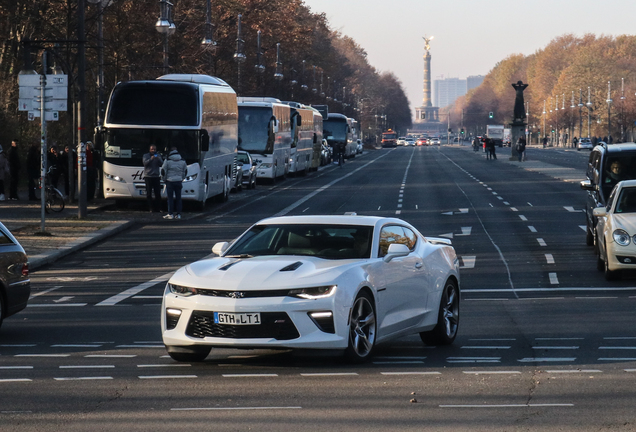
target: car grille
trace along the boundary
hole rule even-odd
[[[199,338],[211,337],[235,339],[258,338],[273,338],[277,340],[289,340],[297,338],[300,336],[293,322],[285,312],[260,312],[262,325],[236,325],[214,324],[214,312],[202,311],[194,311],[191,316],[186,332],[187,336]]]
[[[197,294],[206,296],[228,298],[233,298],[237,299],[242,298],[276,297],[284,297],[288,295],[290,289],[276,290],[267,290],[245,291],[227,291],[223,290],[201,289],[197,289]]]

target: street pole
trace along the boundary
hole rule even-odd
[[[544,138],[547,136],[546,131],[546,102],[544,99],[543,114],[543,128]]]
[[[591,90],[589,86],[588,87],[588,100],[586,104],[587,109],[588,113],[588,138],[591,138],[591,109],[592,105],[591,100]]]
[[[580,96],[578,105],[579,109],[579,136],[580,134],[579,141],[583,134],[582,129],[582,109],[583,105],[582,98],[582,90],[580,87]]]
[[[78,167],[78,219],[84,219],[87,215],[86,172],[85,150],[86,142],[85,130],[86,120],[86,93],[85,70],[86,59],[85,56],[85,0],[78,0],[78,85],[79,89],[78,106],[78,128],[79,136],[78,163],[82,155],[82,165]]]
[[[45,233],[45,216],[46,194],[47,147],[46,136],[45,93],[46,82],[47,60],[47,53],[45,49],[42,56],[42,65],[43,69],[42,74],[40,77],[40,110],[41,132],[41,175],[40,179],[41,193],[41,232]]]
[[[607,143],[608,145],[610,140],[611,142],[611,105],[612,101],[611,96],[611,83],[612,82],[608,81],[608,96],[606,101],[608,105],[608,128]]]

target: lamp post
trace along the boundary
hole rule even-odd
[[[580,96],[578,105],[579,111],[579,136],[580,134],[579,141],[583,134],[582,129],[582,107],[584,106],[582,100],[582,90],[580,87]]]
[[[592,108],[591,97],[591,90],[589,86],[588,87],[588,100],[586,104],[586,105],[588,112],[588,137],[591,138],[591,112]]]
[[[243,16],[239,13],[237,21],[237,29],[236,50],[233,56],[234,59],[237,63],[237,95],[241,95],[241,74],[242,64],[246,61],[246,57],[244,53],[244,41],[242,38],[242,25],[241,21]]]
[[[558,146],[560,142],[559,129],[559,119],[558,112],[559,108],[558,99],[558,95],[556,95],[555,110],[556,133],[556,137],[555,135],[557,146]]]
[[[543,110],[543,128],[544,138],[547,136],[546,131],[546,102],[544,99]]]
[[[257,35],[257,53],[256,51],[257,59],[257,64],[255,65],[255,69],[259,78],[261,90],[262,93],[263,81],[263,75],[266,67],[262,64],[262,60],[261,58],[262,54],[261,43],[261,37],[262,33],[261,30],[258,30]]]
[[[103,125],[105,109],[104,96],[104,49],[103,26],[103,16],[104,8],[108,6],[112,3],[112,0],[87,0],[93,4],[97,4],[98,12],[97,50],[98,58],[98,73],[97,82],[98,90],[97,113],[97,126],[100,127]]]
[[[169,67],[169,57],[168,44],[169,36],[175,33],[176,27],[172,20],[172,10],[173,4],[166,0],[160,0],[160,16],[155,25],[157,31],[164,36],[163,47],[163,73],[167,75]]]
[[[608,144],[612,141],[611,136],[611,105],[613,101],[612,102],[611,95],[611,83],[612,82],[608,81],[608,94],[606,102],[607,102],[608,106],[608,134],[607,136]]]
[[[283,79],[282,66],[282,62],[280,56],[280,43],[277,43],[276,68],[274,76],[274,78],[279,84],[279,97],[283,96],[281,94],[280,96],[281,90],[280,90],[282,79]]]
[[[530,143],[529,128],[530,121],[529,116],[530,116],[529,109],[529,102],[526,102],[526,115],[528,126],[527,124],[525,133],[526,137],[526,142],[529,146]]]
[[[214,60],[213,58],[216,52],[217,43],[213,40],[214,26],[211,21],[211,0],[207,0],[206,15],[205,31],[205,35],[201,43],[205,50],[209,51],[211,56],[211,62],[214,68]],[[216,74],[213,68],[213,70],[212,74]]]
[[[625,142],[624,135],[624,103],[625,99],[624,90],[624,78],[621,78],[621,130],[621,142]]]

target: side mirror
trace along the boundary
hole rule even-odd
[[[410,249],[405,244],[394,243],[389,246],[387,253],[383,258],[384,262],[389,262],[395,258],[407,256],[410,254]]]
[[[220,256],[227,250],[229,246],[229,242],[218,242],[213,246],[212,251],[215,254]]]
[[[595,191],[596,189],[589,179],[588,179],[580,182],[580,185],[581,189],[587,190],[590,191]]]
[[[607,212],[605,207],[599,207],[593,209],[593,215],[596,217],[603,217],[607,215]]]
[[[254,161],[252,164],[252,166],[257,166],[257,161]]]
[[[207,130],[203,129],[201,132],[200,139],[200,143],[201,151],[205,152],[209,151],[209,140],[210,142],[209,136]]]

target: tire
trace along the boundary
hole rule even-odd
[[[46,190],[46,205],[45,209],[47,212],[52,211],[57,213],[63,211],[65,205],[62,193],[58,190],[54,188],[51,188]]]
[[[590,230],[589,225],[586,230],[586,245],[589,246],[593,246],[594,244],[594,235],[592,230]]]
[[[181,362],[203,362],[209,354],[211,350],[211,347],[183,348],[185,347],[168,347],[167,345],[168,353],[173,360]]]
[[[0,326],[1,328],[4,317],[4,300],[2,292],[0,290]]]
[[[345,358],[350,361],[356,363],[361,363],[368,359],[372,354],[375,344],[377,325],[374,305],[371,296],[364,291],[359,293],[354,302],[351,311],[348,342],[348,346],[345,352]]]
[[[438,315],[438,320],[436,326],[430,331],[419,333],[423,342],[428,345],[449,345],[453,343],[456,337],[459,326],[459,312],[460,294],[457,285],[453,280],[449,279],[446,284],[442,293]]]
[[[608,264],[609,259],[607,256],[607,248],[605,248],[606,252],[606,257],[604,261],[604,275],[606,280],[609,281],[613,281],[621,279],[621,271],[619,270],[614,270],[614,271],[609,269]]]

